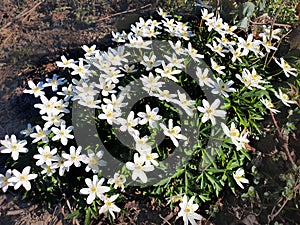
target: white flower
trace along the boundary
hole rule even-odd
[[[233,64],[237,59],[241,64],[242,62],[242,61],[241,57],[243,56],[242,52],[242,48],[240,47],[236,49],[234,49],[234,48],[230,46],[229,49],[232,54],[231,62],[232,60]]]
[[[57,163],[54,163],[50,165],[42,164],[41,167],[43,170],[42,169],[41,174],[47,174],[47,176],[52,176],[55,172],[58,167]]]
[[[27,153],[28,151],[28,149],[24,147],[27,143],[26,139],[21,141],[17,140],[15,135],[11,135],[10,139],[8,135],[6,135],[4,140],[1,140],[0,142],[3,146],[1,149],[0,147],[1,153],[11,153],[11,157],[16,161],[19,157],[19,153]]]
[[[197,62],[199,62],[199,58],[200,59],[204,58],[204,55],[198,54],[198,51],[194,48],[193,48],[191,43],[189,41],[188,45],[188,49],[186,51],[192,58],[194,60]]]
[[[152,153],[151,150],[152,149],[147,149],[149,150],[140,151],[141,156],[144,160],[145,161],[145,165],[149,165],[158,166],[159,164],[157,160],[156,159],[160,156],[156,153]]]
[[[55,127],[50,128],[55,135],[52,139],[54,141],[60,140],[62,144],[62,145],[66,146],[68,142],[68,139],[73,139],[74,137],[74,136],[70,134],[72,132],[73,128],[73,126],[66,127],[65,123],[63,123],[60,125],[60,129]]]
[[[276,114],[277,113],[281,111],[275,109],[273,104],[270,100],[262,98],[259,100],[264,104],[266,108],[270,110],[272,112]]]
[[[57,115],[53,114],[49,114],[45,116],[42,116],[42,119],[46,121],[44,125],[45,128],[49,128],[53,125],[57,127],[61,125],[59,124],[65,123],[65,120],[61,118],[65,115],[63,114],[59,114]]]
[[[125,75],[121,73],[121,70],[119,70],[114,67],[111,67],[105,70],[102,71],[105,73],[101,74],[102,79],[103,77],[104,79],[104,81],[107,82],[111,82],[115,84],[119,83],[119,79],[118,78],[122,77]]]
[[[112,36],[113,36],[112,40],[116,42],[121,43],[125,42],[125,38],[124,37],[121,33],[117,32],[115,33],[113,30],[112,32]]]
[[[182,129],[178,126],[173,127],[173,120],[171,119],[169,119],[168,124],[168,128],[162,123],[160,123],[160,126],[163,130],[164,134],[170,138],[175,146],[178,147],[179,145],[177,139],[186,140],[187,140],[187,137],[181,134],[180,135],[181,130]]]
[[[275,90],[275,96],[282,101],[283,104],[287,106],[291,106],[288,104],[295,104],[298,102],[291,100],[290,100],[289,96],[287,94],[283,93],[282,92],[280,88],[278,94]]]
[[[108,198],[106,197],[104,200],[104,205],[100,208],[99,213],[99,214],[104,213],[108,211],[113,218],[114,220],[115,218],[114,212],[119,212],[122,210],[114,204],[114,201],[118,198],[119,194],[115,194],[117,195],[114,195]]]
[[[138,178],[140,178],[143,183],[146,183],[147,181],[147,177],[145,172],[149,172],[154,170],[154,169],[153,165],[144,165],[145,162],[143,158],[138,156],[138,153],[135,153],[134,156],[134,162],[127,162],[126,164],[126,168],[133,171],[132,174],[132,178],[134,181]]]
[[[63,101],[62,99],[58,101],[55,107],[56,107],[56,108],[59,112],[60,113],[70,113],[70,110],[68,108],[69,102],[64,102],[64,99]]]
[[[272,43],[269,39],[270,36],[263,33],[259,34],[259,36],[261,36],[263,40],[262,39],[262,44],[265,48],[268,53],[272,50],[276,51],[277,49]]]
[[[198,106],[197,108],[200,112],[204,113],[203,117],[202,118],[202,122],[204,123],[208,120],[210,119],[212,123],[213,127],[216,123],[216,121],[215,117],[225,117],[226,113],[224,110],[219,110],[217,109],[221,103],[219,99],[217,99],[210,105],[208,101],[204,99],[202,101],[203,107]]]
[[[142,118],[141,119],[139,122],[139,124],[143,125],[147,123],[149,123],[150,127],[155,128],[157,125],[157,121],[162,119],[162,116],[158,115],[159,109],[160,108],[156,107],[151,110],[150,106],[147,103],[146,108],[146,112],[138,112],[137,115]]]
[[[230,96],[226,93],[229,92],[233,92],[237,91],[235,89],[230,87],[234,82],[231,80],[230,80],[225,83],[223,81],[221,78],[217,78],[217,82],[215,83],[214,84],[214,90],[213,88],[211,92],[214,94],[218,94],[220,93],[226,98],[227,98]]]
[[[56,65],[59,67],[67,68],[71,68],[72,66],[73,63],[74,65],[74,60],[72,59],[67,60],[65,56],[63,56],[65,55],[61,56],[61,60],[63,61],[56,61]]]
[[[115,111],[113,105],[111,104],[107,104],[109,105],[102,105],[101,107],[103,111],[103,113],[99,115],[98,114],[98,118],[104,120],[104,119],[107,120],[108,124],[112,125],[112,123],[117,123],[118,125],[118,121],[117,118],[122,115],[121,114],[119,111]]]
[[[48,135],[52,132],[46,127],[43,128],[43,129],[38,125],[36,126],[35,127],[36,133],[34,133],[30,134],[30,137],[35,139],[31,142],[34,143],[35,143],[41,140],[43,141],[41,142],[47,143],[49,140]]]
[[[123,97],[124,100],[124,97],[128,97],[126,98],[131,99],[131,93],[135,93],[133,92],[135,91],[131,90],[131,86],[129,85],[124,86],[126,87],[120,86],[118,86],[118,89],[122,90],[121,91],[119,95],[119,99],[121,97]]]
[[[260,33],[259,35],[260,37],[265,36],[270,37],[270,33],[271,35],[271,39],[281,40],[280,39],[282,38],[277,35],[278,34],[281,32],[281,29],[277,28],[278,29],[272,29],[270,25],[268,28],[266,25],[263,25],[263,27],[264,33]],[[271,31],[272,30],[272,33]]]
[[[101,91],[102,96],[108,96],[109,94],[116,93],[117,91],[113,89],[117,86],[111,81],[106,82],[105,83],[104,78],[100,77],[99,80],[99,84],[94,85],[99,88]]]
[[[6,192],[9,186],[13,186],[15,185],[11,182],[9,182],[9,180],[12,176],[12,172],[11,169],[8,169],[5,174],[6,175],[0,174],[0,188],[2,188],[2,191],[5,192]]]
[[[280,58],[280,62],[278,62],[275,58],[275,61],[283,70],[287,78],[288,77],[291,75],[295,76],[296,78],[297,76],[297,70],[289,65],[283,58]]]
[[[175,52],[177,55],[181,55],[186,53],[185,50],[181,45],[181,41],[179,39],[175,44],[170,40],[168,41],[171,46],[171,47]]]
[[[202,69],[198,67],[197,67],[196,71],[196,75],[198,79],[199,84],[202,88],[205,85],[209,87],[213,87],[213,83],[214,83],[212,79],[208,77],[208,72],[209,72],[208,68],[205,68],[202,72]]]
[[[238,169],[236,170],[238,171],[233,172],[233,177],[237,184],[243,189],[244,189],[244,187],[242,183],[249,183],[249,180],[243,177],[245,173],[244,170],[245,169],[240,168]]]
[[[206,19],[206,20],[205,24],[209,27],[207,29],[210,33],[214,28],[215,30],[215,25],[217,18],[215,17],[211,17],[213,18]]]
[[[65,165],[66,160],[63,156],[59,157],[61,156],[57,156],[58,160],[57,163],[52,163],[58,166],[59,170],[59,175],[61,176],[65,175],[64,174],[66,170],[68,172],[70,167]],[[65,154],[64,150],[62,153],[63,154]]]
[[[188,99],[185,93],[180,93],[179,89],[178,91],[177,89],[178,101],[176,101],[177,104],[181,107],[182,107],[185,112],[190,116],[194,115],[193,114],[193,109],[195,102],[194,100]]]
[[[211,58],[210,61],[211,59],[211,68],[220,74],[225,75],[225,73],[221,70],[225,69],[225,66],[221,66],[218,64]]]
[[[148,141],[148,136],[145,136],[141,138],[139,136],[135,136],[133,137],[135,141],[135,150],[139,152],[141,155],[143,151],[151,150],[151,145],[147,143]]]
[[[137,71],[137,69],[135,69],[135,65],[128,66],[130,65],[127,64],[122,67],[124,68],[120,68],[121,70],[127,73],[132,73]]]
[[[166,19],[162,20],[162,22],[164,26],[166,29],[163,30],[167,31],[171,36],[175,36],[176,32],[176,24],[174,19],[172,18],[173,19],[164,18]]]
[[[107,104],[108,106],[109,104],[113,105],[113,109],[116,111],[121,112],[121,108],[127,106],[128,103],[127,102],[123,102],[125,97],[125,95],[124,94],[120,94],[118,98],[117,98],[115,94],[111,94],[111,99],[105,98],[103,98],[103,102]]]
[[[241,76],[238,74],[236,74],[236,76],[248,89],[252,90],[252,87],[255,87],[260,89],[265,90],[265,87],[264,87],[259,84],[265,84],[269,82],[263,80],[263,78],[259,75],[257,73],[255,69],[253,68],[251,73],[247,68],[244,68],[242,72],[242,76]]]
[[[32,132],[33,134],[34,128],[29,122],[27,125],[27,128],[25,129],[20,131],[20,134],[24,135],[26,137],[30,135]]]
[[[54,174],[56,170],[59,166],[55,163],[55,164],[48,165],[44,164],[41,165],[41,167],[43,170],[42,169],[41,174],[47,174],[47,176],[50,176]]]
[[[159,98],[160,100],[170,102],[174,102],[177,96],[176,94],[171,94],[169,90],[158,90],[158,93],[152,95]]]
[[[182,201],[179,205],[181,210],[180,211],[178,214],[178,217],[183,217],[184,225],[188,225],[189,223],[189,221],[192,225],[196,225],[197,224],[195,220],[202,220],[203,217],[195,212],[198,208],[199,207],[198,204],[195,204],[193,203],[195,196],[192,196],[188,202],[188,200],[186,195],[184,195],[182,199]]]
[[[173,52],[172,57],[168,56],[169,55],[164,55],[164,56],[169,62],[169,63],[178,68],[183,69],[185,68],[184,61],[185,59],[184,58],[178,59],[176,54],[174,53]]]
[[[81,82],[81,83],[75,86],[74,91],[76,94],[76,96],[72,99],[74,100],[79,99],[83,99],[87,97],[95,96],[100,92],[97,90],[95,90],[95,87],[98,85],[93,82],[89,83],[85,82]]]
[[[233,144],[238,145],[238,140],[240,135],[240,131],[236,128],[234,123],[232,121],[230,128],[230,129],[223,123],[221,123],[221,126],[225,135],[231,138]]]
[[[74,70],[71,72],[71,75],[76,75],[78,74],[82,79],[86,79],[90,76],[90,72],[89,69],[90,65],[84,65],[83,63],[83,59],[81,58],[80,57],[78,65],[74,64],[71,64],[71,68]]]
[[[136,26],[132,24],[131,25],[131,30],[134,34],[136,36],[143,36],[143,29],[139,26],[138,25]]]
[[[110,190],[111,189],[107,186],[102,186],[102,183],[103,185],[105,179],[103,178],[102,177],[99,181],[97,175],[93,175],[93,180],[89,179],[91,178],[87,178],[86,177],[85,182],[88,187],[89,188],[82,188],[80,191],[81,194],[88,195],[87,200],[87,204],[91,204],[95,199],[97,197],[102,200],[104,199],[104,195],[102,195]]]
[[[46,82],[48,82],[44,84],[44,87],[48,87],[51,86],[52,90],[52,91],[56,92],[58,88],[59,85],[63,85],[66,81],[65,82],[65,78],[59,78],[59,80],[57,74],[53,74],[53,75],[52,79],[48,78],[46,78]]]
[[[200,17],[204,20],[208,20],[211,19],[214,15],[214,13],[208,13],[208,10],[206,8],[202,8],[201,11],[202,16]]]
[[[129,35],[128,38],[128,39],[130,43],[131,44],[126,44],[126,46],[133,47],[133,48],[150,49],[150,47],[147,47],[153,42],[151,41],[144,41],[142,37],[140,36],[134,37],[133,35]]]
[[[212,41],[212,44],[214,45],[208,44],[205,45],[210,48],[213,52],[215,52],[221,56],[221,57],[225,57],[224,52],[225,52],[222,45],[220,44],[218,44],[214,41]]]
[[[27,89],[23,91],[23,93],[34,94],[35,97],[43,96],[45,93],[46,92],[42,91],[44,88],[44,84],[43,82],[39,82],[36,86],[32,80],[29,80],[28,83],[29,88],[30,86],[30,90],[27,90]]]
[[[102,166],[106,166],[107,162],[101,159],[103,156],[103,151],[99,151],[96,153],[93,151],[89,149],[87,150],[88,156],[85,156],[83,160],[84,163],[87,164],[85,171],[88,172],[91,170],[94,172],[92,173],[98,173],[99,171],[99,167]]]
[[[220,44],[225,48],[227,49],[223,51],[228,52],[230,52],[229,48],[233,48],[231,47],[236,45],[236,42],[234,40],[230,40],[225,36],[227,35],[222,35],[221,38],[216,37],[216,39],[218,42]],[[226,27],[229,29],[235,29],[238,27],[234,26],[230,27],[227,23]]]
[[[166,18],[166,17],[170,17],[171,16],[167,14],[169,13],[163,10],[164,9],[159,8],[157,11],[157,12],[161,17]]]
[[[192,33],[194,32],[187,30],[191,27],[189,27],[187,22],[185,23],[179,21],[175,21],[176,25],[174,29],[175,31],[174,33],[176,37],[183,38],[185,40],[189,40],[190,36],[191,37],[196,35]]]
[[[178,79],[173,75],[179,74],[183,71],[179,70],[173,70],[172,67],[173,69],[173,64],[170,63],[166,65],[164,61],[162,63],[163,69],[159,68],[157,68],[156,67],[155,72],[160,74],[163,77],[167,77],[169,79],[175,81],[173,82],[178,82]]]
[[[81,153],[82,147],[80,146],[79,145],[77,149],[73,146],[71,146],[70,149],[70,154],[64,153],[62,153],[62,157],[67,161],[64,162],[64,166],[67,167],[69,167],[74,164],[75,167],[79,167],[81,166],[81,162],[84,161],[84,155],[81,155]]]
[[[161,81],[158,81],[162,78],[159,76],[155,76],[150,72],[148,76],[142,75],[143,76],[139,79],[142,81],[143,87],[144,90],[151,94],[153,92],[155,92],[159,90],[165,82]]]
[[[85,57],[93,56],[94,55],[98,52],[100,51],[98,50],[96,50],[96,45],[92,45],[91,47],[86,46],[88,45],[83,45],[82,48],[86,53],[85,52]]]
[[[148,56],[143,56],[143,61],[141,61],[141,64],[145,66],[146,67],[146,71],[150,71],[153,67],[157,67],[161,65],[162,61],[161,63],[161,60],[156,60],[156,56],[154,55],[152,55],[151,58],[147,57]]]
[[[236,145],[237,149],[237,151],[238,151],[244,148],[245,150],[247,143],[248,145],[249,141],[247,137],[249,133],[248,131],[244,130],[240,135],[238,139],[238,144]]]
[[[55,96],[51,97],[51,99],[46,99],[48,98],[42,95],[40,98],[42,102],[42,104],[40,103],[34,105],[35,108],[39,108],[40,110],[39,114],[41,115],[46,114],[51,114],[58,115],[60,112],[60,110],[55,107],[59,104],[58,98]]]
[[[29,165],[22,170],[22,173],[21,173],[15,169],[12,172],[14,176],[8,179],[8,182],[12,182],[16,184],[14,184],[14,188],[15,190],[17,189],[22,185],[28,192],[31,188],[30,180],[34,179],[39,175],[35,174],[30,174],[30,170],[31,168]]]
[[[94,96],[87,96],[80,98],[78,102],[78,104],[83,105],[81,106],[85,106],[89,108],[99,109],[100,107],[101,106],[97,105],[101,103],[101,100],[95,100]]]
[[[49,166],[51,165],[53,161],[58,161],[58,157],[54,155],[57,153],[57,148],[55,148],[51,150],[49,146],[45,146],[45,148],[39,147],[38,150],[39,154],[34,155],[33,158],[39,160],[36,163],[37,166],[39,166],[43,164],[49,165]]]
[[[219,17],[217,17],[215,21],[214,27],[215,31],[216,31],[220,34],[223,35],[225,34],[224,30],[226,27],[225,23],[223,23],[223,19]]]
[[[126,181],[126,180],[125,176],[118,173],[115,173],[114,176],[114,178],[110,178],[107,183],[110,184],[114,184],[114,189],[121,188],[121,191],[124,191],[124,184]]]
[[[259,51],[259,46],[261,43],[261,41],[257,40],[254,39],[254,35],[252,34],[250,34],[247,38],[247,40],[241,37],[238,37],[238,47],[243,48],[243,50],[242,54],[244,55],[248,55],[250,51],[254,52],[256,54],[261,53],[263,52]]]
[[[225,32],[225,34],[228,34],[232,36],[237,37],[237,36],[234,32],[237,28],[237,26],[231,26],[226,23],[224,23],[224,27],[223,28]],[[231,43],[235,43],[235,41],[231,41]],[[224,35],[223,37],[225,37]]]
[[[133,136],[137,136],[139,135],[139,131],[134,129],[134,127],[138,125],[140,118],[134,118],[134,113],[135,112],[131,111],[128,116],[127,119],[122,118],[118,118],[118,120],[117,120],[120,124],[121,125],[120,130],[123,132],[127,131],[126,130]]]

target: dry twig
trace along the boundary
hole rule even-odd
[[[164,222],[161,224],[164,225],[166,222],[168,225],[172,225],[171,224],[169,221],[174,215],[172,211],[168,216],[164,218],[165,217],[160,216],[162,215],[160,213],[159,216]]]
[[[110,18],[113,17],[129,13],[132,13],[146,8],[151,6],[153,4],[147,4],[147,5],[140,7],[140,8],[128,10],[121,12],[116,13],[103,18],[99,19],[99,21],[102,21]]]
[[[289,160],[294,167],[295,163],[293,159],[289,150],[288,145],[289,138],[288,136],[283,134],[283,133],[280,129],[273,113],[271,112],[270,111],[272,119],[274,124],[279,137],[283,143],[283,148],[284,148],[287,155],[289,159]]]

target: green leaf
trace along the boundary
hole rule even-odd
[[[241,27],[242,28],[247,28],[249,24],[247,17],[244,17],[244,18],[240,20],[237,24],[237,26]]]
[[[255,8],[255,7],[254,3],[250,2],[246,2],[242,4],[241,4],[239,8],[239,17],[240,19],[244,19],[246,17],[250,17],[254,14]]]
[[[210,199],[207,194],[205,197],[204,195],[200,194],[199,197],[203,202],[209,201]]]
[[[263,11],[266,7],[266,0],[260,0],[259,2],[259,6],[258,9],[259,7],[259,11]]]
[[[81,216],[81,212],[80,214],[79,210],[75,210],[77,211],[74,211],[66,216],[65,219],[70,219],[77,218]]]
[[[84,225],[90,225],[91,223],[91,208],[88,207],[86,210],[85,220],[84,221]]]
[[[222,171],[222,173],[226,170],[222,169],[209,168],[205,170],[208,172],[217,173],[221,173]]]
[[[166,178],[162,180],[155,184],[153,185],[156,186],[161,186],[166,184],[170,182],[171,179],[170,178]]]

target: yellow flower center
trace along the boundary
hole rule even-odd
[[[137,164],[136,167],[137,170],[142,170],[142,165],[141,164]]]
[[[27,180],[26,177],[27,176],[21,175],[20,177],[20,181],[26,181]]]
[[[274,107],[273,102],[272,104],[269,100],[267,103],[267,105],[268,107],[273,108]]]
[[[112,202],[108,201],[106,203],[107,207],[110,207],[114,204]]]
[[[193,211],[192,207],[188,204],[185,210],[186,213],[188,214],[193,213]]]
[[[147,160],[151,160],[152,158],[151,154],[147,154],[146,157]]]
[[[283,94],[282,96],[284,100],[289,100],[289,96],[287,94]]]
[[[107,115],[108,118],[113,118],[113,113],[111,112],[110,111]]]
[[[239,131],[236,129],[235,129],[230,132],[230,133],[232,137],[238,137],[239,135]]]
[[[92,192],[96,193],[97,192],[97,188],[94,186],[92,186],[91,189]]]
[[[44,137],[45,136],[45,132],[43,131],[39,131],[37,135],[39,137]]]
[[[47,159],[50,159],[51,158],[51,154],[47,153],[43,156]]]

